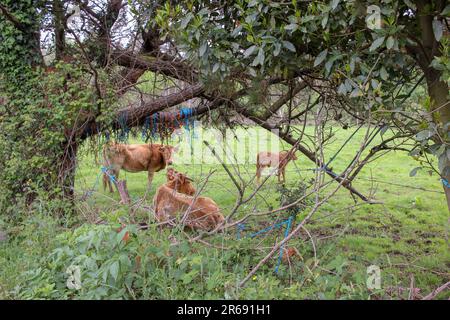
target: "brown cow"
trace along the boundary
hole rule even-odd
[[[133,172],[148,171],[148,186],[150,189],[154,174],[167,166],[173,164],[172,156],[176,148],[172,146],[166,146],[159,144],[127,144],[111,143],[104,146],[103,150],[104,164],[107,169],[108,174],[103,174],[103,185],[105,190],[108,185],[110,192],[114,192],[109,176],[113,176],[118,181],[120,169],[122,169],[128,172]]]
[[[178,215],[184,215],[186,211],[190,208],[189,213],[184,222],[185,225],[193,229],[207,230],[211,230],[224,221],[224,216],[220,213],[220,209],[216,203],[211,199],[207,197],[197,197],[194,202],[194,197],[189,195],[178,192],[173,188],[170,188],[169,185],[175,185],[168,175],[168,182],[158,188],[153,200],[155,211],[155,216],[158,222],[163,222],[174,218]]]
[[[284,150],[280,152],[270,152],[266,151],[258,153],[257,157],[256,170],[256,174],[258,183],[259,183],[261,175],[262,170],[266,167],[273,167],[278,169],[276,173],[278,177],[278,182],[282,182],[280,180],[281,174],[283,178],[283,182],[285,182],[285,169],[289,161],[293,160],[297,160],[295,153]]]
[[[166,178],[167,176],[167,182],[165,185],[170,188],[175,190],[178,192],[188,195],[192,196],[195,194],[196,190],[194,186],[192,184],[192,179],[191,179],[184,174],[177,171],[172,168],[168,168],[167,171]]]

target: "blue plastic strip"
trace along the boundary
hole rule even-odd
[[[281,263],[282,257],[283,252],[284,244],[280,247],[280,252],[277,264],[275,269],[275,273],[278,273],[279,267]],[[287,222],[287,226],[285,232],[284,238],[288,238],[287,237],[289,234],[290,229],[293,218],[293,216],[290,216]]]

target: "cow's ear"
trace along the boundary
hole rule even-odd
[[[172,149],[174,152],[178,152],[179,150],[179,145],[175,145],[177,146],[172,147]]]
[[[169,168],[168,170],[167,168],[167,177],[169,180],[173,180],[174,178],[174,170],[173,168]]]

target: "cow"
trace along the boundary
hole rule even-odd
[[[105,190],[108,185],[110,192],[114,192],[110,179],[112,177],[118,181],[120,169],[122,169],[128,172],[135,172],[148,171],[148,186],[150,189],[154,174],[155,173],[160,171],[173,163],[172,157],[177,148],[172,146],[157,144],[129,144],[111,143],[104,146],[103,150],[104,164],[106,171],[103,176],[103,186]]]
[[[166,186],[177,191],[178,192],[188,195],[192,196],[194,195],[196,191],[195,187],[194,187],[191,182],[194,181],[188,177],[184,174],[177,171],[172,168],[168,168],[166,176],[167,178]]]
[[[184,221],[184,225],[192,229],[206,230],[207,231],[212,230],[225,220],[223,215],[220,213],[220,209],[216,203],[211,199],[207,197],[197,197],[179,192],[169,186],[175,186],[178,184],[174,183],[180,176],[173,177],[169,173],[167,183],[162,185],[158,188],[153,200],[153,202],[155,213],[155,217],[158,222],[165,222],[181,215],[182,217],[189,209],[189,212]]]
[[[266,151],[257,153],[256,172],[257,182],[259,183],[261,175],[262,170],[266,167],[275,167],[277,170],[278,182],[280,182],[281,175],[283,179],[283,184],[285,181],[285,169],[289,161],[293,160],[297,160],[296,153],[285,150],[280,152],[272,152]]]

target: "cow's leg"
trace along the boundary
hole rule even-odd
[[[154,175],[154,171],[150,171],[149,169],[148,174],[148,187],[146,187],[150,190],[151,190],[151,186]]]
[[[112,173],[110,172],[107,173],[109,174],[104,173],[103,176],[103,183],[104,189],[105,191],[108,186],[110,193],[113,193],[114,191],[114,189],[112,187],[109,175],[107,175]]]
[[[113,193],[114,191],[113,184],[110,176],[113,176],[114,177],[114,181],[118,181],[119,177],[119,175],[120,169],[112,169],[109,173],[111,175],[109,176],[108,177],[108,181],[110,192]]]
[[[102,178],[103,186],[103,190],[106,191],[106,189],[108,186],[109,179],[107,175],[104,172]]]

